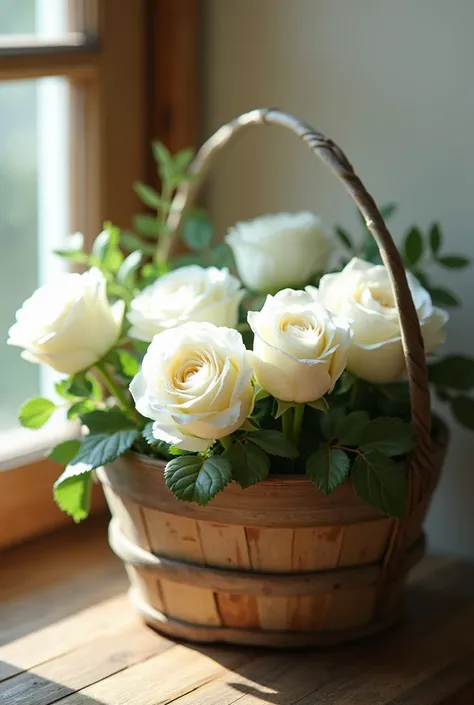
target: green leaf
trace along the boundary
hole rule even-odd
[[[328,403],[324,397],[321,397],[320,399],[310,402],[306,402],[307,406],[324,413],[327,413],[329,407]]]
[[[77,402],[71,405],[67,412],[67,416],[68,420],[73,420],[83,415],[95,410],[96,406],[95,402],[91,400],[86,399]]]
[[[352,251],[354,250],[354,246],[350,236],[344,229],[340,227],[336,227],[335,230],[337,236],[343,245],[348,249]]]
[[[278,430],[260,430],[251,434],[248,440],[252,443],[257,445],[269,454],[286,458],[297,458],[299,454],[297,447]]]
[[[275,415],[275,419],[277,419],[281,417],[288,409],[293,408],[296,406],[296,402],[287,402],[280,400],[276,399],[277,405],[277,410]]]
[[[53,461],[62,465],[66,465],[72,461],[78,452],[81,446],[81,441],[77,440],[67,440],[57,445],[50,453],[47,457]]]
[[[75,395],[71,394],[69,389],[71,382],[69,378],[56,382],[55,387],[56,393],[64,399],[70,401],[75,400]]]
[[[460,303],[458,299],[450,292],[442,288],[436,287],[429,289],[433,304],[437,306],[458,306]]]
[[[25,402],[20,408],[18,416],[21,425],[27,428],[37,429],[42,427],[46,423],[57,408],[55,404],[48,399],[37,397]]]
[[[148,444],[152,447],[154,451],[158,452],[162,455],[171,460],[172,456],[170,449],[170,445],[160,440],[156,439],[153,435],[153,422],[149,422],[142,431],[141,434]]]
[[[452,355],[433,363],[428,366],[430,382],[434,384],[461,391],[474,388],[474,359],[466,356],[456,355]]]
[[[193,148],[184,148],[175,155],[173,159],[174,168],[178,173],[182,173],[188,168],[194,157],[195,151]]]
[[[120,266],[117,272],[117,281],[124,286],[130,289],[134,288],[136,281],[136,272],[142,261],[142,254],[140,251],[136,250],[126,257]]]
[[[129,450],[139,435],[139,431],[135,429],[129,430],[122,430],[112,434],[98,433],[100,434],[91,434],[85,437],[79,452],[74,459],[74,461],[69,466],[71,474],[79,472],[80,467],[84,466],[83,472],[95,469],[113,461],[124,453]]]
[[[348,446],[359,446],[362,431],[366,428],[370,421],[368,413],[364,411],[354,411],[347,416],[342,422],[340,428],[338,438],[340,444]]]
[[[344,372],[340,377],[336,391],[337,394],[342,394],[347,393],[351,389],[355,382],[356,378],[348,372]]]
[[[146,214],[140,214],[133,217],[133,224],[135,229],[139,232],[146,236],[150,236],[156,238],[161,234],[162,230],[162,224],[154,217],[150,215]]]
[[[211,248],[211,255],[212,265],[218,268],[225,268],[232,269],[234,266],[234,261],[233,254],[231,249],[227,243],[219,243]]]
[[[99,381],[92,375],[88,375],[85,373],[79,373],[69,380],[68,392],[75,397],[83,398],[84,397],[91,398],[101,401],[103,396],[102,389]]]
[[[163,203],[162,199],[155,189],[140,182],[135,182],[133,187],[135,191],[143,203],[153,209],[158,210],[162,207]]]
[[[454,416],[459,423],[470,430],[474,430],[474,399],[464,396],[460,396],[451,400],[451,409]]]
[[[343,450],[339,449],[335,449],[328,445],[321,445],[316,452],[309,456],[306,465],[306,473],[314,484],[326,495],[330,494],[334,489],[342,483],[349,473],[350,463],[349,458]]]
[[[136,427],[134,421],[127,416],[124,412],[116,409],[108,410],[94,410],[82,416],[82,421],[89,429],[92,434],[100,434],[104,433],[111,434],[121,430],[133,429]]]
[[[407,484],[405,468],[400,466],[392,460],[378,451],[374,450],[364,455],[358,456],[352,469],[352,479],[354,488],[358,496],[364,501],[388,515],[399,518],[403,516],[405,509],[407,497]]]
[[[369,231],[363,243],[362,250],[362,258],[374,264],[379,264],[382,262],[379,250],[377,244],[372,236]]]
[[[429,291],[431,285],[430,284],[428,278],[426,274],[418,270],[413,270],[412,273],[418,280],[422,287]]]
[[[345,419],[345,413],[343,409],[339,408],[335,408],[330,410],[327,414],[321,417],[321,431],[328,442],[332,442],[338,438],[343,423]]]
[[[92,472],[85,470],[78,474],[71,474],[67,468],[56,482],[53,491],[54,498],[59,507],[70,516],[78,523],[87,517],[90,509],[90,501],[92,486]]]
[[[231,465],[232,469],[232,479],[240,485],[243,489],[256,484],[268,476],[270,468],[270,460],[267,454],[259,447],[250,443],[243,444],[239,442],[235,442],[225,453],[223,457],[227,458]]]
[[[384,220],[388,220],[394,213],[397,209],[397,205],[393,203],[388,203],[387,205],[381,206],[379,210],[381,215]]]
[[[261,386],[257,384],[255,384],[255,402],[257,402],[267,398],[270,396],[269,392],[268,392]]]
[[[118,246],[120,233],[120,229],[109,224],[105,224],[104,230],[98,235],[94,242],[92,249],[92,255],[98,259],[103,265],[106,268],[112,272],[116,272],[119,268],[123,260],[123,255]]]
[[[434,257],[436,257],[441,247],[442,243],[442,234],[439,226],[436,222],[431,228],[429,234],[430,249]]]
[[[128,231],[122,231],[120,237],[120,241],[122,246],[128,250],[132,252],[139,250],[145,255],[153,256],[155,252],[155,245],[151,243],[145,241],[133,233]]]
[[[402,455],[410,451],[414,446],[414,440],[411,425],[396,417],[380,417],[370,421],[361,431],[358,444],[361,449],[365,452],[375,450],[387,456],[393,456]]]
[[[199,251],[209,246],[212,240],[213,232],[213,228],[207,217],[193,217],[186,220],[183,227],[183,239],[189,248],[195,251]]]
[[[65,259],[70,262],[74,263],[91,265],[93,262],[91,256],[81,251],[69,250],[53,250],[54,254]]]
[[[154,158],[157,164],[158,171],[163,182],[168,182],[173,174],[174,171],[173,158],[166,146],[160,142],[156,141],[152,143],[152,150]]]
[[[405,264],[410,267],[412,267],[416,265],[420,259],[423,253],[423,241],[421,233],[418,228],[414,227],[409,230],[404,241],[404,252],[403,256]]]
[[[470,260],[464,256],[450,255],[445,255],[437,259],[437,262],[441,265],[446,268],[455,269],[464,268],[470,264]]]
[[[229,460],[222,456],[210,456],[206,459],[193,455],[179,456],[167,463],[164,473],[165,483],[176,498],[189,502],[196,502],[204,507],[218,492],[222,491],[231,479],[231,466]]]
[[[116,350],[117,359],[121,374],[127,378],[132,379],[139,372],[140,366],[139,362],[129,351],[125,350]]]

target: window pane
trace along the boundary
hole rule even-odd
[[[71,28],[71,24],[82,24],[81,19],[82,3],[77,0],[0,0],[0,46],[2,42],[2,35],[4,35],[5,43],[16,35],[28,38],[28,36],[52,41],[64,37]],[[82,31],[82,26],[72,26],[73,31]]]
[[[60,260],[51,254],[51,249],[63,246],[68,230],[68,198],[69,194],[68,173],[68,109],[69,101],[67,80],[59,78],[46,78],[37,80],[0,83],[0,278],[1,284],[0,309],[0,432],[17,428],[16,413],[19,406],[24,400],[40,393],[46,393],[52,382],[46,371],[21,359],[20,349],[6,345],[7,331],[14,321],[16,311],[36,287],[63,269]]]

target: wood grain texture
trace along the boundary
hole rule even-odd
[[[0,702],[10,705],[51,705],[58,702],[68,705],[155,705],[173,702],[177,705],[265,705],[470,705],[474,699],[474,566],[451,559],[429,558],[413,571],[404,614],[398,625],[389,632],[353,646],[342,646],[326,651],[281,652],[223,647],[197,647],[168,641],[136,621],[123,593],[128,584],[117,561],[107,548],[104,524],[98,522],[64,531],[59,534],[1,554],[2,578],[0,585],[0,675]],[[287,618],[303,620],[316,612],[302,601],[297,614],[294,603]],[[232,596],[228,594],[219,607],[220,615],[232,613]]]

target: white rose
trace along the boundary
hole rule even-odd
[[[238,279],[232,276],[227,269],[218,269],[214,267],[205,268],[195,265],[191,265],[176,270],[162,277],[141,292],[131,303],[131,307],[127,317],[132,326],[129,332],[130,336],[139,340],[150,342],[156,334],[166,329],[173,328],[187,322],[196,321],[209,322],[219,326],[236,327],[238,320],[238,308],[244,294]]]
[[[225,239],[233,251],[239,275],[245,285],[255,292],[274,293],[286,287],[298,287],[308,283],[312,275],[325,270],[333,248],[331,241],[323,231],[320,219],[310,212],[302,212],[294,214],[285,213],[264,216],[247,222],[238,223],[230,229]]]
[[[58,277],[56,281],[46,284],[38,289],[23,305],[16,315],[16,322],[9,330],[8,344],[23,347],[22,357],[30,362],[43,363],[64,374],[71,375],[91,367],[115,344],[119,337],[125,305],[122,300],[110,306],[106,293],[106,280],[98,268],[92,268],[83,274],[66,273]]]
[[[188,451],[205,451],[215,440],[230,434],[241,426],[252,411],[254,396],[251,380],[253,372],[247,360],[247,353],[240,333],[235,330],[206,323],[188,323],[176,328],[165,331],[155,336],[143,360],[141,369],[132,382],[130,388],[137,410],[144,416],[153,420],[153,434],[155,438]]]
[[[314,401],[331,391],[346,366],[346,356],[351,338],[350,325],[334,317],[306,292],[286,289],[273,296],[268,296],[261,312],[249,312],[248,321],[255,335],[253,353],[249,353],[258,383],[272,395],[282,401],[302,403]]]
[[[327,308],[337,315],[350,321],[354,335],[348,355],[347,369],[356,376],[374,383],[388,383],[399,379],[406,373],[406,368],[401,339],[399,319],[387,270],[381,265],[376,265],[354,258],[340,273],[328,274],[322,277],[318,291],[312,287],[306,287]],[[420,323],[426,352],[430,353],[445,340],[445,333],[443,327],[448,319],[448,313],[433,306],[429,293],[422,287],[414,276],[407,272],[408,282]]]

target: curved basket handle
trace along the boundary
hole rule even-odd
[[[175,197],[170,213],[168,224],[172,233],[178,230],[186,208],[193,202],[204,179],[218,152],[234,137],[250,125],[278,125],[288,128],[304,141],[313,153],[321,159],[341,181],[363,216],[367,226],[378,246],[382,260],[388,271],[400,320],[402,342],[409,378],[412,423],[417,444],[411,460],[409,479],[409,492],[408,513],[418,504],[426,489],[430,487],[432,471],[430,426],[431,416],[427,369],[423,342],[419,321],[408,284],[404,267],[400,255],[375,203],[364,187],[348,159],[339,147],[321,133],[315,131],[307,124],[290,115],[275,109],[259,109],[243,114],[222,127],[202,145],[189,169],[197,178],[184,184]]]

